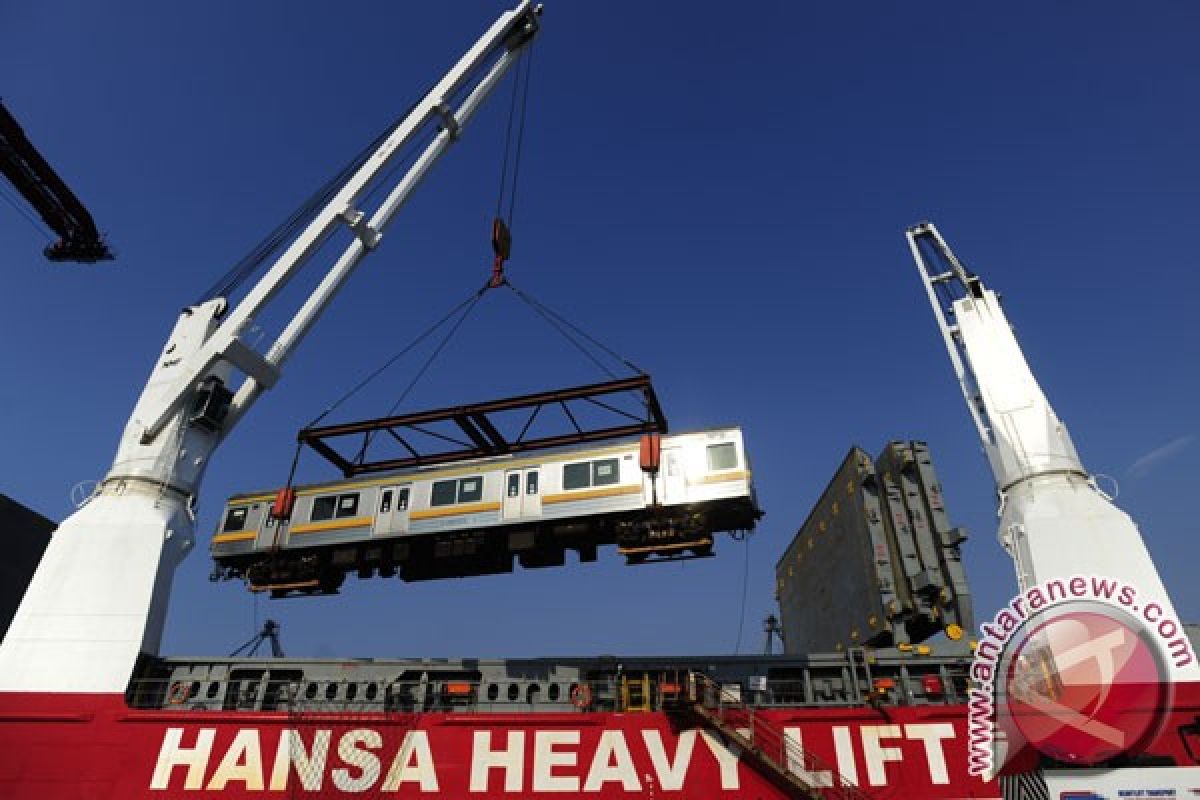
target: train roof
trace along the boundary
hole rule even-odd
[[[346,478],[298,485],[294,487],[298,494],[306,494],[336,486],[342,488],[370,487],[395,483],[397,478],[408,478],[447,477],[471,473],[483,468],[501,464],[514,467],[533,466],[563,454],[596,455],[621,451],[638,441],[640,437],[624,437],[604,446],[580,445],[566,446],[539,451],[535,454],[522,457],[518,454],[505,454],[471,459],[458,462],[420,467],[382,474],[369,478]],[[252,491],[230,495],[226,504],[272,500],[278,489]],[[736,425],[710,427],[664,435],[667,440],[699,435],[729,432],[741,432],[741,427]]]

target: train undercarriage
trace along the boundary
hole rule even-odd
[[[749,532],[761,514],[747,499],[738,499],[582,517],[544,520],[477,529],[405,535],[297,549],[279,549],[268,555],[257,553],[219,557],[211,577],[215,580],[245,579],[251,591],[268,592],[274,597],[337,594],[347,575],[355,573],[360,579],[397,577],[407,582],[510,573],[516,564],[525,569],[564,566],[571,550],[581,564],[597,560],[599,547],[615,544],[629,565],[712,557],[716,532],[729,532],[737,538]]]

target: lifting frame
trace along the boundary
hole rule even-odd
[[[464,460],[520,453],[649,433],[668,433],[668,425],[648,375],[644,375],[467,405],[301,430],[297,439],[326,458],[347,477]],[[540,412],[549,406],[559,406],[572,428],[562,433],[525,439]],[[410,454],[404,457],[369,460],[366,454],[372,438],[381,431],[386,433]],[[610,412],[616,418],[612,424],[596,427],[584,425],[568,404],[573,401]],[[529,411],[523,427],[515,439],[506,438],[496,420],[489,415],[515,411]],[[626,392],[638,394],[646,416],[641,418],[599,398]],[[348,458],[332,446],[330,440],[359,436],[363,437],[356,456]],[[413,432],[446,443],[447,448],[420,452],[412,441]],[[453,422],[466,440],[433,430],[430,426],[440,422]]]

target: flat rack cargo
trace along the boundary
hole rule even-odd
[[[890,442],[876,462],[862,449],[853,446],[776,567],[776,590],[781,612],[785,653],[798,653],[810,650],[842,650],[857,647],[911,647],[942,631],[956,641],[973,627],[970,596],[961,562],[960,545],[966,538],[962,530],[951,526],[927,446],[922,442]]]

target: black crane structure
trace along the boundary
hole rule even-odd
[[[777,617],[773,614],[769,614],[764,620],[763,627],[766,636],[764,650],[764,655],[773,655],[774,650],[773,646],[776,639],[779,642],[782,649],[784,645],[783,630]]]
[[[48,227],[58,235],[59,240],[47,246],[43,252],[51,261],[69,261],[89,263],[113,259],[113,254],[98,229],[92,216],[77,197],[32,144],[17,121],[4,105],[0,102],[0,172],[32,207]]]
[[[280,625],[273,620],[267,618],[262,629],[254,637],[236,649],[230,654],[230,658],[240,656],[253,657],[265,642],[269,642],[273,658],[281,658],[285,657],[279,638]]]
[[[314,449],[342,472],[345,477],[528,452],[650,433],[667,433],[668,424],[648,374],[640,374],[632,377],[453,407],[321,427],[310,427],[300,430],[297,441]],[[403,448],[403,455],[384,458],[368,458],[368,451],[375,435],[382,431]],[[560,432],[540,435],[530,433],[535,422],[545,409],[561,409]],[[639,401],[639,414],[611,404],[614,395],[630,395]],[[590,406],[592,411],[599,410],[602,418],[589,422],[582,415],[581,406]],[[506,426],[497,416],[507,413],[519,415],[514,426]],[[421,434],[435,449],[420,449],[412,434]],[[347,441],[357,446],[358,456],[347,456],[344,445]],[[431,427],[439,423],[458,429],[453,435]],[[504,433],[504,427],[520,428],[518,433]],[[343,444],[343,450],[335,449],[334,442]]]

